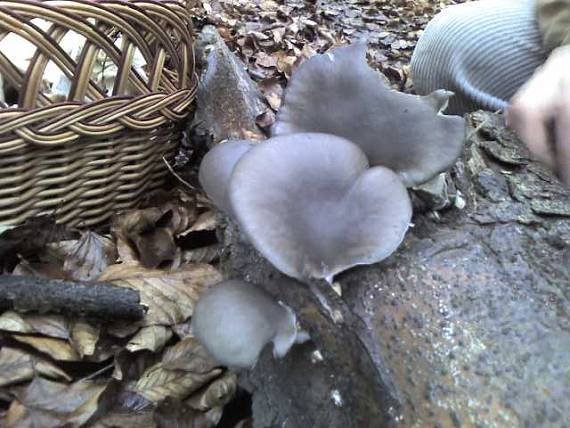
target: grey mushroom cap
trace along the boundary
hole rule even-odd
[[[215,359],[222,365],[239,368],[252,368],[264,347],[272,341],[274,356],[283,357],[297,340],[297,330],[296,317],[293,311],[260,288],[241,280],[227,280],[211,288],[202,295],[195,308],[192,319],[192,330],[195,336]],[[299,339],[305,339],[304,333]]]
[[[285,93],[284,101],[272,130],[274,136],[303,132],[316,132],[334,134],[345,138],[360,146],[367,156],[372,166],[383,165],[398,173],[408,187],[423,183],[453,165],[460,154],[465,135],[465,123],[463,117],[440,114],[452,92],[440,90],[424,97],[401,93],[390,89],[366,61],[366,42],[359,42],[348,46],[334,49],[327,53],[310,58],[293,73]]]
[[[214,204],[221,210],[228,214],[232,214],[227,194],[228,184],[235,165],[239,160],[243,154],[250,150],[254,145],[253,141],[243,140],[234,140],[219,144],[212,148],[204,157],[200,165],[199,174],[199,181],[205,191]]]
[[[398,175],[384,167],[369,168],[366,156],[358,146],[343,138],[327,134],[305,133],[272,138],[253,148],[243,156],[234,169],[230,184],[229,193],[233,213],[252,244],[280,271],[296,279],[323,278],[330,281],[334,275],[356,265],[376,263],[391,255],[401,243],[411,220],[412,208],[407,190]]]

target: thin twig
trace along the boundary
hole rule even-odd
[[[84,382],[92,379],[102,373],[114,367],[115,363],[116,362],[113,362],[108,365],[85,377],[78,380],[78,382]]]
[[[197,191],[196,187],[195,187],[182,178],[179,174],[177,174],[164,156],[162,158],[164,162],[169,170],[179,181],[190,189],[196,191]]]

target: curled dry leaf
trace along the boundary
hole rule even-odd
[[[196,394],[189,399],[188,403],[194,408],[201,411],[205,411],[217,407],[223,407],[234,397],[237,390],[237,374],[230,372],[228,372],[221,377],[210,384],[204,392]]]
[[[214,231],[219,224],[219,218],[215,210],[209,210],[201,214],[200,214],[189,230],[189,232],[206,231]]]
[[[221,251],[221,247],[218,243],[206,246],[197,248],[196,249],[186,250],[182,252],[182,263],[211,263],[217,259],[218,259]]]
[[[27,354],[22,351],[13,348],[3,347],[0,351],[0,388],[32,379],[35,375],[40,374],[49,378],[65,380],[70,382],[71,378],[66,373],[53,364],[38,357]]]
[[[258,84],[259,87],[262,93],[265,97],[270,107],[275,111],[277,111],[281,105],[283,94],[283,87],[280,83],[279,79],[275,77],[265,79]]]
[[[198,340],[192,337],[184,337],[181,341],[170,347],[165,352],[162,359],[162,364],[165,369],[174,370],[182,370],[197,373],[206,373],[210,372],[220,365],[208,354],[204,347],[200,344]]]
[[[155,403],[159,402],[168,397],[182,400],[209,383],[222,374],[222,370],[216,367],[215,363],[195,338],[187,337],[165,351],[161,361],[148,369],[135,384],[130,387],[129,391],[139,395]]]
[[[12,311],[6,311],[0,315],[0,330],[16,333],[29,334],[39,334],[53,338],[66,339],[70,337],[68,321],[64,317],[57,315],[38,315],[22,314]]]
[[[126,265],[112,265],[100,277],[100,281],[108,281],[120,286],[132,288],[140,292],[141,303],[149,309],[142,323],[146,326],[153,325],[165,325],[169,326],[183,322],[191,316],[196,302],[199,297],[206,289],[222,280],[221,274],[212,265],[202,264],[188,264],[177,270],[169,271],[146,269],[140,266]]]
[[[174,241],[174,237],[171,231],[165,227],[168,223],[172,216],[172,211],[166,211],[160,208],[150,208],[143,210],[134,210],[126,212],[118,218],[113,226],[113,232],[117,241],[117,247],[121,260],[126,263],[133,262],[140,262],[144,267],[155,268],[166,263],[172,264],[177,257],[177,247]]]
[[[116,239],[120,258],[124,262],[141,262],[145,267],[154,268],[168,263],[171,268],[179,265],[178,249],[173,238],[188,229],[197,217],[195,198],[179,192],[174,199],[158,207],[127,211],[116,218],[112,227],[113,233]]]
[[[108,385],[86,381],[79,381],[72,384],[63,384],[36,377],[18,397],[19,404],[25,407],[25,412],[20,408],[13,412],[18,414],[11,417],[10,421],[14,427],[55,427],[64,426],[79,427],[86,423],[95,413],[98,409],[98,401]]]
[[[290,55],[283,51],[276,52],[277,60],[277,68],[288,80],[291,76],[294,68],[297,61],[297,57],[293,55]]]
[[[0,236],[0,273],[11,272],[18,263],[21,255],[24,258],[29,258],[35,256],[45,248],[48,243],[57,242],[71,235],[69,231],[62,226],[55,223],[55,218],[48,216],[42,216],[29,219],[23,225],[4,231]]]
[[[97,327],[82,321],[78,321],[73,324],[71,335],[71,343],[81,357],[89,356],[93,356],[96,350],[96,346],[100,336],[100,329]]]
[[[12,337],[19,342],[24,343],[31,346],[37,350],[46,354],[59,361],[79,361],[82,359],[69,342],[64,340],[44,337],[28,336],[18,334],[14,334]]]
[[[167,327],[159,325],[150,326],[144,327],[130,340],[126,346],[126,349],[132,352],[143,350],[148,350],[152,352],[156,352],[162,349],[168,341],[172,337],[173,333],[171,329]]]
[[[208,373],[196,373],[180,370],[173,370],[165,369],[161,363],[160,363],[147,370],[139,380],[129,390],[140,395],[154,403],[158,403],[168,397],[183,399],[187,397],[194,392],[206,385],[212,380],[218,377],[222,373],[222,369],[215,369]]]
[[[83,233],[80,239],[72,243],[68,246],[63,269],[71,279],[79,281],[93,281],[110,265],[114,263],[117,257],[117,253],[115,245],[110,239],[97,234],[93,232],[88,231]]]

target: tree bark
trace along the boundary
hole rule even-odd
[[[88,284],[68,281],[48,280],[42,278],[8,275],[0,275],[0,311],[12,309],[19,312],[52,313],[66,315],[93,317],[103,320],[114,320],[121,319],[138,320],[144,316],[145,310],[141,305],[138,291],[105,283],[92,283]]]

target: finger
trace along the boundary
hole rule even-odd
[[[509,126],[513,129],[521,139],[528,147],[532,155],[538,160],[553,168],[555,167],[555,163],[552,143],[550,141],[548,126],[549,118],[545,116],[542,112],[527,107],[515,101],[508,109],[507,113]]]
[[[565,184],[570,186],[570,102],[565,102],[559,109],[555,124],[556,144],[556,149],[557,153],[556,160],[557,173],[561,179]]]

